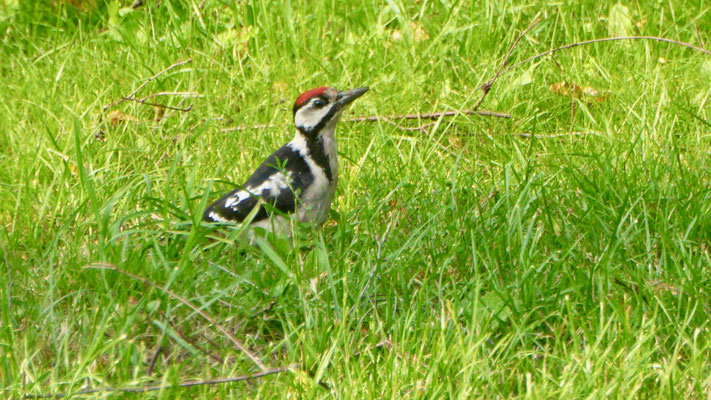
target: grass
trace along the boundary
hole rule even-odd
[[[402,131],[387,123],[341,122],[338,135],[342,174],[331,218],[320,230],[306,229],[292,242],[257,248],[208,240],[216,233],[196,224],[205,204],[244,179],[268,154],[291,137],[290,104],[301,91],[321,85],[373,88],[348,111],[349,117],[467,109],[480,97],[477,88],[493,75],[512,41],[538,16],[543,19],[513,51],[512,63],[561,44],[624,33],[663,36],[698,45],[696,28],[705,44],[711,43],[711,14],[702,1],[634,3],[624,9],[612,2],[402,1],[373,2],[253,1],[152,2],[132,11],[129,2],[78,1],[26,2],[6,0],[0,4],[1,43],[0,134],[0,380],[5,398],[76,391],[84,387],[137,387],[245,374],[259,370],[221,332],[172,296],[116,272],[84,267],[99,263],[114,265],[182,296],[217,320],[273,368],[298,363],[301,369],[245,383],[166,389],[141,396],[147,398],[514,398],[706,398],[711,392],[709,320],[711,316],[711,105],[711,56],[656,41],[607,43],[574,48],[521,67],[499,78],[481,107],[513,114],[510,120],[471,116],[444,118],[427,131]],[[178,108],[194,104],[189,112],[162,110],[129,101],[101,112],[173,62],[193,60],[159,76],[138,93],[193,92],[199,96],[160,96],[150,100]],[[572,99],[576,108],[571,122],[571,98],[548,89],[564,81],[595,89],[607,97]],[[91,398],[123,398],[131,395],[100,391]],[[274,126],[236,131],[225,128],[258,124]],[[150,376],[147,371],[158,346],[163,347]],[[567,132],[595,132],[591,135],[544,137]]]

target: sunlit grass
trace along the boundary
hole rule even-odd
[[[348,111],[348,116],[405,114],[466,109],[479,99],[478,88],[494,74],[510,44],[535,18],[543,19],[514,49],[512,62],[566,43],[619,34],[657,35],[697,44],[696,23],[703,42],[710,43],[711,16],[701,2],[639,4],[621,9],[612,2],[520,5],[514,2],[228,2],[210,1],[149,3],[132,11],[130,2],[12,2],[0,3],[0,69],[4,84],[0,91],[0,224],[1,277],[0,372],[4,397],[76,391],[84,387],[133,387],[246,374],[259,370],[225,336],[177,299],[113,271],[84,268],[95,263],[111,264],[179,294],[209,314],[273,367],[300,364],[302,369],[247,383],[165,390],[143,395],[152,398],[330,397],[361,398],[540,398],[707,397],[711,380],[708,321],[711,313],[711,153],[711,57],[685,48],[653,42],[607,43],[575,48],[521,67],[499,78],[481,108],[513,114],[512,120],[464,115],[443,119],[425,131],[405,131],[385,122],[342,122],[339,127],[340,183],[332,214],[325,226],[267,248],[222,242],[234,239],[195,225],[205,204],[243,180],[269,153],[291,138],[291,103],[301,91],[321,85],[373,88]],[[103,110],[176,61],[191,59],[148,83],[138,97],[166,91],[196,94],[159,96],[149,100],[190,112],[156,108],[129,101]],[[560,81],[599,92],[600,98],[563,96],[549,88]],[[159,346],[161,352],[149,377],[148,368]],[[118,396],[104,391],[95,398]],[[413,127],[418,121],[395,121]]]

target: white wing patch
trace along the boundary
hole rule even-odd
[[[220,222],[222,223],[231,222],[231,221],[227,219],[222,217],[221,215],[216,212],[213,211],[209,213],[208,216],[210,218],[215,222]]]
[[[291,174],[289,173],[285,176],[282,172],[277,172],[259,185],[254,187],[248,187],[247,190],[252,193],[258,195],[266,189],[270,191],[272,195],[277,195],[281,190],[289,187],[290,183]]]
[[[229,197],[225,202],[224,206],[226,207],[230,207],[235,206],[240,203],[244,200],[250,197],[250,195],[248,191],[242,190]]]
[[[269,190],[271,196],[277,197],[281,191],[281,190],[289,188],[291,175],[289,172],[286,176],[283,173],[277,172],[262,183],[260,185],[248,187],[243,190],[237,192],[233,195],[227,198],[224,203],[224,208],[231,208],[236,211],[238,210],[240,203],[254,196],[260,196],[264,190]],[[209,216],[217,221],[222,222],[218,220],[219,215],[213,212]]]

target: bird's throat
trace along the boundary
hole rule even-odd
[[[332,126],[325,126],[319,135],[307,135],[298,130],[295,137],[291,142],[293,147],[301,153],[303,157],[308,157],[317,167],[321,168],[329,181],[333,183],[337,180],[338,174],[338,168],[337,151],[334,134],[335,124]]]

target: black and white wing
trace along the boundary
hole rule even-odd
[[[242,188],[238,188],[220,198],[206,209],[203,215],[203,220],[210,222],[242,222],[252,211],[256,205],[260,207],[252,222],[256,222],[269,218],[270,209],[259,203],[260,199],[281,213],[291,213],[296,210],[298,203],[298,196],[313,182],[314,178],[306,162],[299,153],[286,144],[269,157],[261,164],[247,181]]]

